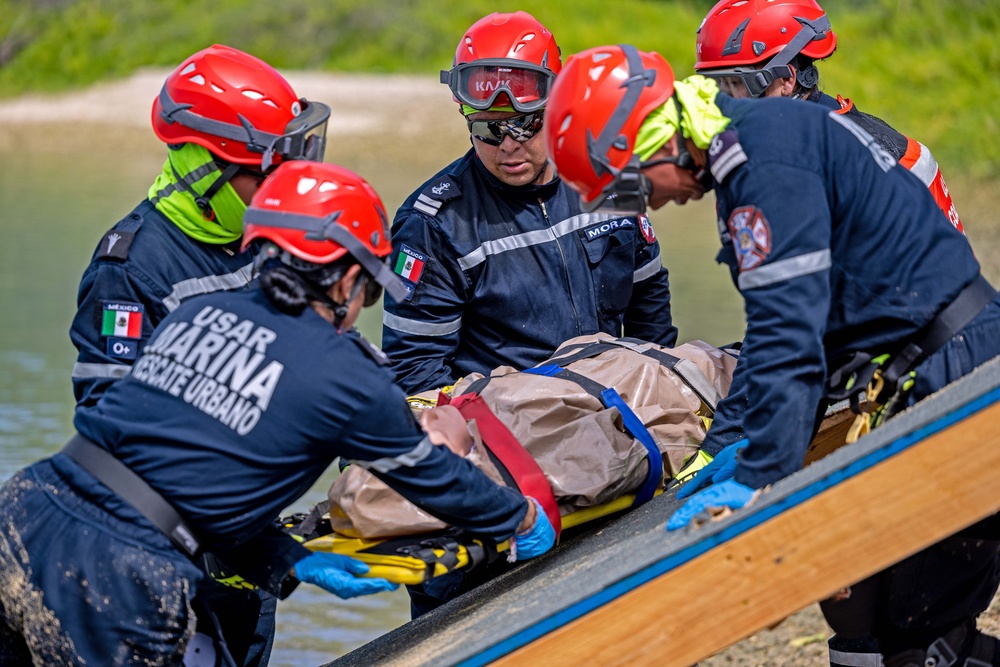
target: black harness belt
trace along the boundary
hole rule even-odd
[[[175,546],[192,559],[197,558],[201,550],[201,546],[193,531],[179,514],[163,497],[127,466],[106,450],[76,433],[61,451],[90,473],[111,490],[132,505],[155,526],[171,539]]]
[[[953,301],[940,311],[928,325],[891,360],[883,375],[887,386],[896,387],[899,379],[918,365],[972,321],[996,297],[997,292],[980,273],[976,279],[964,288]]]
[[[984,277],[980,274],[895,354],[876,357],[867,352],[859,351],[850,354],[840,363],[833,364],[827,382],[827,398],[831,401],[850,399],[853,412],[860,414],[860,395],[879,373],[881,382],[868,398],[886,407],[880,419],[888,418],[901,407],[901,397],[905,395],[904,386],[912,371],[971,322],[996,298],[997,292]]]

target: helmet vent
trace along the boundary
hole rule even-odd
[[[190,82],[199,85],[205,85],[205,80],[203,76],[199,74],[195,74],[197,75],[190,77]]]
[[[273,100],[267,99],[263,101],[263,103],[273,108],[278,109],[280,108]]]
[[[181,76],[185,76],[196,70],[196,67],[194,63],[191,63],[185,67],[179,74]]]
[[[319,192],[324,192],[333,191],[339,189],[339,185],[337,183],[328,181],[324,181],[319,188]]]
[[[536,35],[532,33],[524,35],[521,39],[511,51],[516,54],[521,51]]]
[[[317,179],[306,177],[301,177],[298,182],[296,188],[298,195],[303,195],[307,193],[315,187],[317,183]]]
[[[262,100],[265,95],[257,91],[249,90],[245,90],[241,92],[244,96],[254,100]]]
[[[572,122],[572,114],[568,114],[564,119],[560,127],[559,132],[564,133],[568,129]]]
[[[590,68],[588,73],[592,81],[598,81],[604,72],[606,67],[602,65]]]

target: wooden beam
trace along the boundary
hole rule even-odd
[[[1000,404],[995,404],[904,450],[656,578],[498,660],[495,665],[606,665],[653,664],[684,667],[699,661],[843,587],[848,586],[999,510],[1000,498]]]
[[[335,660],[334,667],[414,667],[423,665],[473,667],[490,664],[638,664],[689,665],[883,568],[1000,509],[1000,481],[995,474],[1000,457],[1000,357],[891,420],[855,444],[837,449],[839,435],[831,422],[813,445],[813,457],[826,449],[837,450],[776,484],[750,507],[695,530],[663,531],[668,517],[682,504],[671,491],[609,521],[597,521],[544,556],[524,563],[427,614]],[[846,415],[839,429],[845,430],[851,419]]]

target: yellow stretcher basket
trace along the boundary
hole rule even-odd
[[[398,584],[416,585],[450,572],[468,568],[509,550],[509,542],[505,541],[494,548],[486,546],[480,541],[462,537],[450,532],[381,539],[353,538],[334,532],[304,541],[304,546],[314,551],[337,553],[353,557],[369,565],[370,571],[362,576],[383,578]],[[627,494],[605,504],[578,510],[562,517],[562,526],[564,530],[581,526],[591,521],[631,508],[635,498],[635,494]]]

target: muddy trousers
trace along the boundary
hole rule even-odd
[[[0,488],[0,665],[182,665],[186,645],[195,630],[195,618],[191,606],[203,576],[202,570],[176,549],[167,537],[133,509],[64,455],[55,455],[18,472]]]

